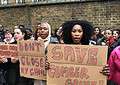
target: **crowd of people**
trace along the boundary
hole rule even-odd
[[[25,26],[23,25],[19,25],[14,27],[14,32],[13,32],[9,29],[4,28],[4,26],[0,25],[0,43],[3,44],[3,43],[8,44],[17,44],[17,41],[22,40],[29,40],[27,39],[36,40],[43,40],[45,45],[46,52],[45,52],[47,55],[47,45],[48,47],[49,43],[60,44],[68,44],[91,45],[95,45],[108,46],[108,65],[105,65],[105,66],[101,72],[103,75],[107,75],[108,77],[108,85],[120,85],[120,63],[120,29],[110,29],[110,28],[103,30],[100,29],[100,27],[93,27],[91,23],[87,21],[79,20],[70,20],[72,21],[67,21],[60,26],[59,29],[55,30],[53,34],[52,30],[50,24],[49,24],[46,22],[37,23],[36,27],[35,28],[35,32],[31,31],[33,30],[29,28],[25,28]],[[19,59],[15,58],[6,58],[3,56],[4,57],[0,57],[0,85],[46,85],[46,81],[30,79],[30,78],[21,77],[20,75],[19,68]]]

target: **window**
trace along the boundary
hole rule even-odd
[[[8,4],[8,0],[1,0],[1,4],[6,5]]]
[[[16,3],[20,4],[21,3],[25,3],[25,0],[16,0]]]
[[[32,2],[38,2],[38,0],[32,0]]]
[[[32,2],[43,2],[47,0],[45,0],[32,0]]]

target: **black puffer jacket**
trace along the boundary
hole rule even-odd
[[[0,66],[0,85],[8,85],[7,82],[7,75],[8,63],[7,62],[5,63],[1,63]]]

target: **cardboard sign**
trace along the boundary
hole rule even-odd
[[[13,44],[0,44],[0,57],[4,57],[9,58],[13,57],[17,58],[18,56],[18,54],[17,45]]]
[[[50,44],[48,48],[48,60],[50,63],[50,68],[47,73],[47,85],[106,85],[106,77],[104,75],[100,74],[100,72],[105,64],[106,64],[107,58],[107,51],[108,47],[106,46],[96,46],[78,45],[74,45],[56,44]]]
[[[77,65],[69,64],[71,65],[66,64],[62,64],[52,63],[50,65],[51,69],[48,72],[47,85],[106,85],[106,76],[104,76],[98,72],[101,70],[102,66],[89,66]]]
[[[23,41],[25,40],[21,41],[19,41],[18,44],[19,48],[18,46],[19,50],[19,54],[22,55],[29,55],[27,56],[32,55],[30,56],[34,55],[38,56],[39,54],[41,56],[45,54],[45,53],[44,49],[45,51],[44,46],[44,42],[43,41],[39,41],[27,40]]]
[[[45,80],[46,78],[45,63],[45,56],[44,43],[41,41],[37,42],[39,41],[32,41],[28,40],[30,41],[20,41],[18,44],[19,55],[20,57],[19,56],[20,60],[19,58],[20,62],[20,75],[25,77],[37,79],[41,80]]]
[[[80,45],[67,45],[63,44],[65,45],[61,44],[63,45],[59,44],[55,45],[54,44],[50,44],[48,48],[48,56],[49,56],[48,58],[49,62],[64,63],[83,65],[91,65],[93,66],[104,65],[106,64],[107,56],[106,58],[107,54],[107,46],[96,46]]]
[[[20,59],[20,75],[25,77],[30,78],[41,80],[46,80],[46,76],[45,63],[45,57],[35,56],[21,56]]]

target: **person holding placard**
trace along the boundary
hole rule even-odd
[[[120,46],[117,46],[111,53],[110,57],[109,58],[108,63],[110,67],[110,73],[109,80],[111,80],[115,82],[116,83],[118,84],[116,85],[120,85]]]
[[[9,61],[10,61],[9,64],[8,72],[7,76],[8,80],[7,78],[8,85],[33,85],[32,79],[27,78],[23,77],[20,76],[20,73],[19,62],[18,58],[12,57],[11,58]],[[27,36],[26,33],[27,35],[25,27],[23,25],[19,25],[17,29],[16,27],[14,30],[14,37],[15,41],[12,43],[10,44],[17,44],[18,41],[22,40],[26,40],[29,39],[25,37]]]
[[[93,32],[93,27],[90,22],[81,20],[70,20],[72,21],[68,21],[64,23],[62,27],[63,29],[63,40],[65,44],[74,44],[85,45],[89,45],[89,43],[91,36]],[[105,65],[105,68],[104,66],[101,72],[103,74],[108,76],[110,73],[109,66],[107,65]]]
[[[45,53],[47,53],[47,46],[48,46],[50,42],[51,32],[51,26],[46,22],[40,22],[42,23],[38,23],[36,28],[37,28],[35,32],[35,40],[39,40],[37,41],[42,40],[44,41],[45,49]],[[34,85],[46,85],[46,81],[44,80],[35,80],[34,83]]]

